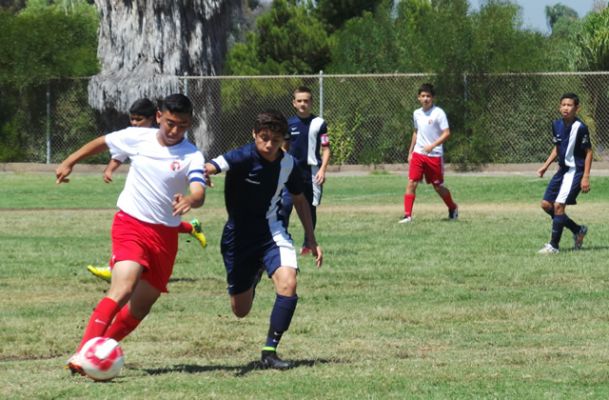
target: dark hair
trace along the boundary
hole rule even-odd
[[[561,96],[560,101],[562,102],[563,99],[571,99],[574,101],[574,105],[577,106],[579,105],[580,101],[580,100],[577,94],[570,92],[566,93],[565,93]]]
[[[135,101],[131,106],[129,110],[129,114],[135,115],[139,115],[143,116],[147,118],[154,117],[157,109],[153,102],[147,98],[142,98]]]
[[[298,93],[309,93],[311,96],[311,100],[312,98],[312,92],[310,88],[306,86],[298,86],[293,92],[293,98],[295,98],[295,95]]]
[[[166,97],[161,101],[159,103],[159,109],[162,111],[168,111],[175,114],[188,114],[192,116],[193,106],[189,98],[182,94],[171,94]]]
[[[288,130],[288,124],[286,119],[284,115],[280,112],[276,110],[270,109],[262,112],[257,115],[254,126],[254,132],[257,133],[265,129],[267,129],[274,133],[280,133],[287,141],[290,137]]]
[[[430,93],[432,97],[435,96],[435,89],[432,83],[424,83],[419,87],[418,92],[419,96],[422,92]]]

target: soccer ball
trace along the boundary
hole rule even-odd
[[[96,381],[109,381],[118,375],[124,363],[123,352],[118,342],[111,338],[95,337],[86,342],[80,351],[79,356],[82,369],[88,377]]]

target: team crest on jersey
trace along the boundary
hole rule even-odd
[[[429,119],[428,121],[428,125],[432,125],[433,123],[433,119]]]
[[[179,171],[181,169],[181,165],[179,161],[175,160],[177,161],[173,161],[170,166],[171,170],[175,172],[175,171]]]

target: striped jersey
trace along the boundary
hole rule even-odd
[[[131,164],[124,187],[117,201],[118,208],[141,221],[173,227],[179,225],[181,220],[180,216],[173,216],[172,200],[175,194],[187,192],[189,183],[197,182],[204,186],[203,170],[204,158],[201,152],[191,143],[185,139],[179,143],[171,146],[162,146],[157,139],[158,128],[150,128],[130,127],[106,135],[105,140],[110,150],[112,157],[116,159],[131,159]]]
[[[288,122],[290,134],[289,152],[297,161],[299,167],[304,169],[310,166],[321,166],[321,158],[320,151],[321,147],[329,146],[329,139],[325,120],[314,115],[302,119],[296,115],[289,118]]]
[[[578,169],[584,169],[586,150],[591,148],[590,134],[588,128],[578,117],[570,124],[566,123],[563,119],[558,119],[552,122],[553,143],[557,146],[558,163],[562,167],[574,167]]]
[[[265,160],[257,151],[254,143],[250,143],[228,152],[210,161],[219,172],[226,172],[225,191],[225,202],[230,221],[234,222],[235,227],[244,228],[248,231],[260,232],[283,218],[279,212],[281,208],[281,193],[284,187],[291,193],[300,194],[303,190],[303,180],[301,171],[297,166],[292,156],[281,151],[279,157],[272,162]]]

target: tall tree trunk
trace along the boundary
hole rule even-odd
[[[178,76],[211,76],[221,74],[229,38],[233,29],[242,19],[242,0],[94,0],[101,17],[99,32],[98,55],[102,71],[89,82],[89,104],[102,112],[126,112],[132,102],[141,97],[157,99],[171,93],[184,92],[184,86]],[[188,85],[188,93],[195,105],[195,125],[193,129],[194,141],[201,147],[208,148],[213,141],[214,127],[210,125],[208,116],[216,112],[220,102],[218,85]]]

